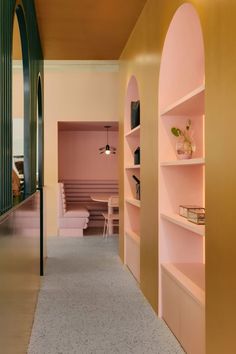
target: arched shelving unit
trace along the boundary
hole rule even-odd
[[[205,200],[205,184],[204,180],[205,168],[204,131],[205,108],[204,104],[205,90],[204,67],[204,47],[201,26],[197,13],[192,5],[185,3],[177,10],[173,18],[167,33],[162,53],[159,87],[159,121],[158,125],[159,135],[159,270],[159,315],[164,319],[187,353],[195,354],[203,354],[205,350],[205,261],[204,257],[205,241],[205,226],[192,223],[179,214],[179,205],[198,205],[204,208]],[[186,123],[190,118],[193,131],[196,149],[191,158],[179,160],[176,156],[176,150],[175,146],[177,139],[171,132],[171,127],[176,127],[182,130],[186,128]]]
[[[134,164],[134,153],[137,148],[140,147],[140,125],[132,129],[131,128],[131,102],[135,101],[139,101],[140,97],[139,96],[138,84],[136,78],[132,76],[128,84],[125,102],[125,119],[124,156],[124,164],[125,168],[124,175],[124,194],[125,198],[124,213],[124,224],[125,246],[125,263],[128,267],[138,282],[140,282],[140,217],[141,201],[136,197],[134,174],[140,181],[140,164]]]

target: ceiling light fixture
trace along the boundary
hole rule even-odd
[[[107,130],[106,135],[107,139],[106,144],[104,147],[99,148],[100,154],[101,154],[105,153],[106,155],[115,154],[116,152],[116,148],[109,145],[108,138],[108,129],[112,128],[110,127],[112,126],[105,126],[103,127]]]

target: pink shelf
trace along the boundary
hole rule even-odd
[[[140,169],[140,165],[128,165],[130,166],[126,166],[125,169]]]
[[[125,201],[130,204],[139,208],[141,207],[141,203],[140,200],[138,200],[134,198],[126,198]]]
[[[161,116],[184,116],[199,115],[203,115],[205,111],[204,106],[204,101],[205,85],[201,85],[183,97],[173,103],[167,107],[161,112]]]
[[[161,265],[162,271],[165,271],[182,287],[203,306],[205,305],[205,265],[201,263],[166,263]]]
[[[140,125],[131,130],[129,132],[125,134],[125,137],[139,137],[140,135]]]
[[[159,165],[164,167],[167,166],[183,166],[200,165],[205,165],[205,158],[192,158],[194,159],[177,160],[172,160],[162,161]]]
[[[195,233],[201,236],[204,236],[205,234],[205,226],[203,225],[198,225],[188,221],[187,219],[183,217],[173,213],[161,213],[161,217],[166,220],[170,222]]]

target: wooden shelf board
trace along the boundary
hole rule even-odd
[[[140,245],[140,236],[135,232],[129,229],[127,229],[126,231],[125,229],[125,234],[129,236],[131,238],[138,244]]]
[[[125,137],[129,137],[133,136],[131,137],[139,136],[140,134],[140,125],[136,127],[125,134]]]
[[[200,165],[204,165],[205,163],[205,158],[193,158],[193,159],[175,160],[170,160],[164,161],[160,163],[160,166],[183,166]]]
[[[166,220],[170,222],[195,233],[201,236],[204,236],[205,234],[205,226],[203,225],[198,225],[193,223],[189,221],[185,218],[177,214],[171,213],[161,213],[161,217]]]
[[[126,169],[140,169],[140,165],[129,165],[124,168]]]
[[[174,116],[172,115],[178,116],[203,115],[205,110],[204,107],[204,98],[205,86],[206,85],[202,84],[194,90],[190,92],[186,95],[182,97],[167,107],[161,112],[161,116]]]
[[[126,198],[125,201],[130,204],[140,208],[141,207],[141,203],[140,200],[138,200],[134,198]]]
[[[166,271],[179,285],[193,297],[203,306],[205,305],[205,265],[202,263],[165,263],[161,265],[162,271]]]

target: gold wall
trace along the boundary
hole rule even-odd
[[[191,2],[195,7],[199,15],[202,26],[205,46],[206,70],[206,204],[207,211],[206,242],[206,337],[207,354],[236,353],[235,335],[236,325],[236,283],[235,279],[236,265],[236,234],[234,220],[236,193],[236,171],[234,153],[236,149],[236,102],[236,0],[195,0]],[[148,0],[146,5],[126,46],[121,56],[120,109],[120,153],[123,149],[123,134],[124,104],[126,88],[130,77],[133,73],[138,81],[141,105],[141,169],[142,191],[141,226],[141,289],[153,307],[157,312],[158,284],[158,169],[158,86],[160,63],[165,36],[172,18],[177,8],[185,1],[177,0]],[[122,217],[121,223],[120,256],[124,260],[124,230]],[[120,164],[121,196],[124,187],[123,182],[123,161],[121,157]],[[121,217],[124,212],[121,207]]]

